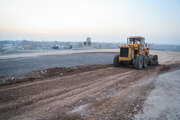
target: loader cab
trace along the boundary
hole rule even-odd
[[[127,38],[127,45],[131,44],[135,44],[136,40],[137,42],[137,44],[140,45],[144,45],[145,43],[145,38],[144,38],[140,36],[133,36],[135,37],[131,37]]]
[[[140,36],[132,36],[127,38],[127,42],[128,46],[133,46],[134,51],[134,55],[136,56],[140,54],[141,56],[143,53],[143,51],[145,43],[145,38]]]

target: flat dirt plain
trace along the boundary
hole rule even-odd
[[[1,82],[0,91],[0,119],[3,120],[9,119],[12,120],[23,120],[21,119],[30,120],[55,120],[103,120],[134,119],[134,115],[143,110],[143,106],[144,102],[150,93],[155,87],[154,85],[156,81],[157,76],[170,71],[174,71],[180,68],[180,52],[152,51],[153,54],[159,54],[159,66],[149,66],[145,69],[141,70],[136,70],[131,66],[124,66],[117,68],[113,67],[111,64],[107,65],[102,65],[80,66],[65,68],[55,68],[38,71],[31,72],[31,73],[2,78],[7,81],[3,84]]]

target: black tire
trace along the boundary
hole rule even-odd
[[[119,67],[120,66],[119,59],[119,55],[115,55],[113,61],[114,68],[115,67]]]
[[[136,69],[141,70],[143,67],[143,57],[141,56],[137,56],[135,59],[134,65]]]
[[[148,64],[148,61],[147,56],[143,56],[143,68],[146,68]]]
[[[158,55],[154,55],[153,60],[154,61],[154,65],[158,65]]]

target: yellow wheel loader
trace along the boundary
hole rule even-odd
[[[134,65],[135,68],[139,70],[143,69],[141,68],[145,68],[149,65],[158,65],[158,55],[150,55],[149,52],[150,48],[150,44],[146,44],[145,42],[145,38],[140,36],[134,36],[132,37],[128,37],[127,40],[127,46],[120,46],[120,50],[119,54],[114,57],[113,63],[115,67],[119,67],[121,65],[125,65],[130,64]]]

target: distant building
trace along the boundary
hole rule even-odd
[[[36,45],[31,41],[23,40],[22,42],[24,50],[34,50],[36,47]]]
[[[53,44],[52,49],[57,49],[55,50],[59,49],[59,45],[58,41],[54,41],[54,46]]]
[[[92,44],[91,39],[92,38],[88,37],[87,37],[85,42],[84,40],[84,47],[92,47]]]
[[[53,46],[52,49],[59,49],[59,47],[57,46]]]

